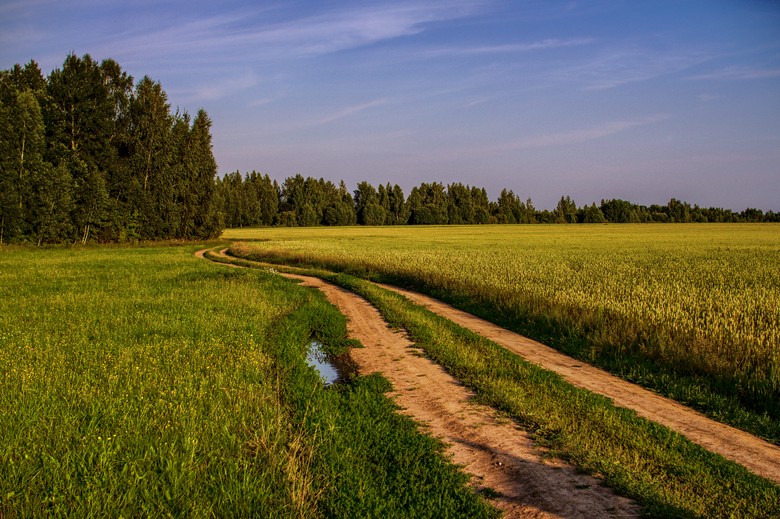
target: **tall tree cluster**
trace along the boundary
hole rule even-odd
[[[562,196],[554,210],[537,210],[529,197],[524,201],[511,190],[503,189],[496,201],[490,201],[485,189],[460,183],[442,184],[437,182],[421,184],[412,188],[407,198],[399,185],[386,184],[376,187],[365,181],[359,183],[354,191],[349,192],[342,180],[337,187],[330,181],[297,175],[287,178],[281,185],[267,175],[233,173],[216,182],[218,204],[227,227],[261,226],[388,225],[498,224],[569,223],[710,222],[761,222],[780,221],[780,214],[749,208],[739,213],[721,208],[704,208],[674,199],[666,205],[645,206],[618,199],[602,200],[600,204],[593,203],[579,207],[569,196]]]
[[[94,61],[88,54],[81,57],[70,54],[61,66],[45,78],[35,61],[0,72],[0,242],[104,242],[142,239],[203,238],[218,235],[222,227],[215,182],[217,166],[212,153],[211,122],[206,112],[200,109],[193,120],[186,112],[172,112],[165,92],[159,83],[146,76],[136,83],[114,60]]]

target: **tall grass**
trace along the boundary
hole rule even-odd
[[[446,514],[495,515],[466,485],[466,478],[443,459],[440,444],[420,435],[408,419],[399,418],[383,393],[386,382],[357,379],[340,390],[325,390],[316,372],[305,364],[306,345],[314,335],[334,349],[343,343],[346,321],[321,295],[264,273],[226,268],[193,258],[194,247],[34,249],[0,249],[0,431],[0,517],[59,516],[278,516],[315,517],[332,510],[362,510],[359,488],[366,487],[365,501],[372,504],[365,516],[385,501],[407,515],[430,508],[431,496],[417,491],[423,485],[440,487]],[[357,445],[369,421],[398,447],[376,452],[370,448],[381,441],[376,435],[361,448],[345,451],[344,445]]]
[[[697,407],[718,418],[757,433],[775,442],[780,441],[780,292],[780,227],[776,225],[485,226],[418,228],[274,229],[227,231],[225,236],[232,239],[259,239],[233,251],[262,259],[310,264],[417,287],[488,318]]]
[[[6,514],[24,516],[48,513],[71,515],[183,515],[204,516],[234,511],[277,508],[295,515],[314,515],[316,501],[309,467],[313,451],[292,425],[280,397],[280,382],[272,376],[275,361],[266,339],[272,321],[283,318],[304,302],[276,284],[259,289],[238,273],[203,267],[182,259],[190,250],[149,248],[22,251],[0,255],[0,283],[5,287],[0,302],[0,493]],[[298,337],[287,334],[284,347],[293,347]],[[248,452],[251,444],[265,446]]]

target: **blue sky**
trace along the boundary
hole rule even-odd
[[[193,113],[204,107],[213,120],[214,153],[221,172],[258,170],[280,180],[295,173],[346,182],[352,189],[358,181],[399,183],[406,191],[423,181],[460,182],[486,187],[492,199],[504,187],[533,200],[537,208],[552,208],[561,195],[570,195],[580,206],[606,198],[622,198],[643,204],[664,203],[673,197],[710,207],[780,209],[780,2],[767,0],[459,1],[214,1],[4,0],[0,5],[0,69],[35,59],[46,74],[60,66],[69,52],[113,59],[138,80],[145,74],[162,83],[172,105]]]

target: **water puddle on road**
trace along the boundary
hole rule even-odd
[[[314,340],[310,342],[306,359],[307,363],[318,371],[325,386],[327,387],[335,383],[342,382],[350,378],[356,372],[356,366],[348,354],[344,354],[337,357],[332,357],[325,353],[320,342]]]

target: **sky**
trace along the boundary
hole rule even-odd
[[[193,113],[203,107],[212,119],[213,151],[221,173],[259,171],[279,180],[297,174],[345,182],[352,189],[360,182],[400,184],[406,192],[422,182],[461,183],[485,187],[492,200],[506,187],[541,209],[552,209],[564,194],[580,205],[616,197],[647,205],[676,198],[709,207],[780,209],[780,0],[560,0],[226,1],[0,0],[0,69],[36,60],[45,74],[61,66],[68,53],[114,59],[137,80],[146,75],[161,83],[173,108]]]

